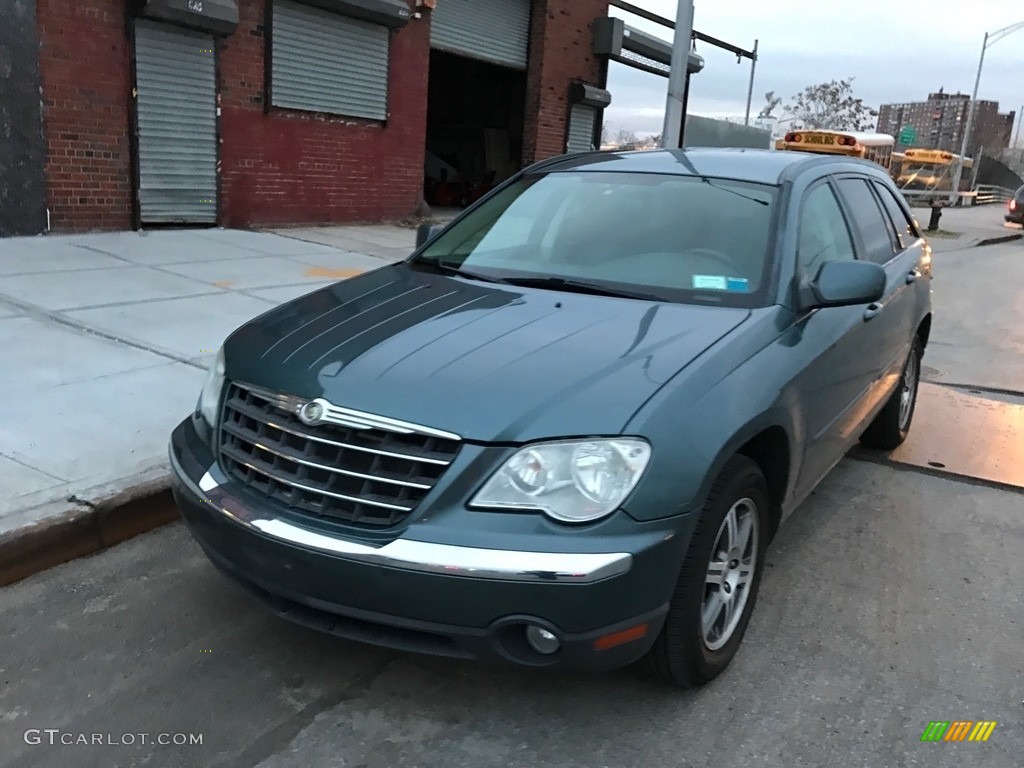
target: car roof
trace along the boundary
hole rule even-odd
[[[766,184],[780,184],[806,170],[827,165],[848,165],[852,162],[861,162],[845,156],[833,156],[795,151],[737,148],[694,148],[684,150],[670,149],[623,152],[595,152],[565,156],[536,164],[527,172],[543,172],[590,171],[667,174],[685,176],[703,176],[744,180]]]

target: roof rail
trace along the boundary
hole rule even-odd
[[[565,154],[555,156],[538,161],[524,168],[520,173],[523,174],[534,172],[550,166],[558,164],[565,161],[570,158],[582,157],[589,155],[601,154],[603,150],[590,150],[586,151]]]

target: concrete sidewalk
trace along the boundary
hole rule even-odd
[[[135,487],[159,487],[167,478],[166,447],[171,428],[193,409],[209,361],[224,338],[237,326],[283,302],[330,283],[391,262],[410,253],[415,231],[392,227],[331,228],[332,247],[278,234],[209,229],[0,239],[0,346],[3,350],[0,403],[0,539],[95,506],[101,500]],[[348,242],[365,253],[342,248]]]
[[[1009,224],[1004,221],[1006,205],[991,204],[981,206],[961,208],[943,208],[940,223],[940,231],[955,233],[956,237],[944,236],[930,236],[926,231],[924,234],[936,253],[960,250],[977,246],[1024,238],[1021,228]],[[927,227],[930,213],[929,209],[915,208],[914,212],[922,228]]]

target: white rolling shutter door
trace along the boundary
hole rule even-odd
[[[440,0],[432,13],[431,28],[431,47],[495,64],[517,69],[525,69],[527,65],[531,0]]]
[[[135,43],[139,171],[139,198],[142,223],[216,223],[217,165],[216,90],[214,44],[212,36],[152,21],[138,20],[135,25]]]
[[[387,96],[389,49],[389,31],[386,27],[317,8],[283,0],[273,2],[271,77],[271,102],[273,106],[381,120],[387,119]]]
[[[572,105],[569,121],[567,148],[567,153],[590,151],[594,149],[593,142],[597,112],[595,108],[580,104]]]

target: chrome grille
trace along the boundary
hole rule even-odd
[[[234,382],[228,384],[219,429],[219,458],[223,470],[254,493],[261,494],[297,512],[369,527],[393,526],[405,519],[437,482],[459,450],[460,440],[438,436],[435,430],[409,431],[416,427],[403,423],[400,432],[377,427],[368,429],[335,424],[305,425],[287,404],[302,401]],[[367,419],[380,423],[380,419],[364,413]]]

